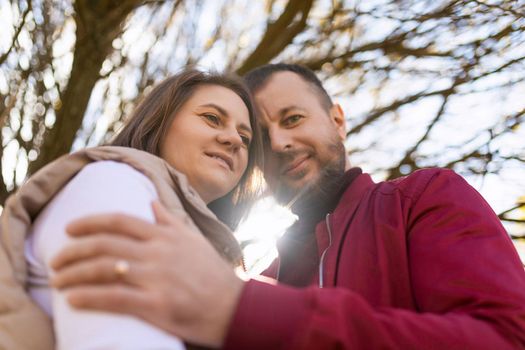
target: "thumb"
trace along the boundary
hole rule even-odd
[[[158,201],[153,201],[152,203],[152,207],[155,218],[156,223],[163,225],[176,225],[177,221],[174,215],[168,211],[164,205]]]

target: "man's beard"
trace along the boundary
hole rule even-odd
[[[317,179],[307,184],[300,189],[292,188],[281,182],[277,183],[277,187],[274,189],[273,194],[277,202],[286,207],[299,216],[312,215],[317,218],[317,213],[322,213],[324,207],[330,207],[336,195],[340,190],[345,171],[346,159],[346,153],[343,143],[338,139],[332,141],[328,147],[329,152],[335,155],[335,156],[321,165]]]

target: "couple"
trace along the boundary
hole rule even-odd
[[[46,297],[53,313],[58,343],[64,348],[180,348],[179,338],[193,344],[226,349],[373,349],[377,348],[420,349],[513,349],[525,347],[525,274],[511,242],[494,213],[478,193],[450,170],[422,170],[402,179],[376,184],[358,169],[350,167],[344,151],[345,126],[343,111],[332,101],[314,74],[301,66],[280,64],[262,66],[244,77],[257,103],[259,121],[263,129],[264,173],[268,186],[280,202],[290,204],[299,219],[279,241],[279,257],[259,279],[243,280],[232,269],[239,261],[239,251],[227,230],[208,213],[205,204],[232,228],[239,218],[230,212],[249,208],[253,195],[253,170],[257,165],[258,133],[249,101],[226,85],[207,83],[193,85],[179,109],[158,104],[154,89],[137,110],[151,106],[170,118],[155,144],[144,136],[126,145],[159,155],[187,178],[154,157],[130,150],[98,149],[83,152],[71,161],[76,169],[63,176],[56,166],[50,168],[65,179],[80,171],[39,214],[31,229],[36,232],[40,221],[51,215],[51,226],[62,227],[60,233],[33,232],[26,241],[26,256],[29,262],[29,291],[45,310]],[[29,302],[18,300],[19,310],[14,309],[11,325],[20,324],[21,318],[34,323],[36,333],[46,342],[45,317],[36,315]],[[24,188],[41,185],[33,178],[5,208],[9,215],[25,205],[27,212],[38,213],[41,208]],[[2,338],[12,337],[22,349],[34,331],[10,327],[2,320]],[[16,248],[5,244],[7,234],[2,231],[7,263],[11,263],[17,279],[10,285],[23,282],[23,268],[16,265]],[[87,216],[87,205],[93,212],[124,211],[131,215],[99,215],[76,220],[63,232],[71,211]],[[45,288],[39,300],[37,276],[43,262],[55,289]],[[110,193],[109,204],[87,200],[93,190]],[[75,181],[96,181],[97,176],[103,179],[85,190]],[[142,136],[156,131],[152,123],[142,123]],[[64,191],[72,200],[56,204]],[[15,216],[28,225],[30,214]],[[142,200],[134,209],[127,209],[137,197]],[[155,203],[151,212],[149,202],[159,199],[165,206]],[[225,196],[227,205],[213,206]],[[48,250],[52,253],[44,257],[35,253]],[[198,99],[206,90],[208,99]],[[74,200],[78,192],[83,203]],[[194,197],[192,187],[202,199]]]

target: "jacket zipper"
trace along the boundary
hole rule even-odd
[[[325,222],[327,229],[328,234],[329,242],[328,246],[326,247],[321,255],[320,259],[319,268],[319,288],[324,288],[324,259],[327,252],[331,246],[332,244],[332,235],[329,218],[330,218],[330,213],[328,213],[325,218]]]
[[[322,288],[324,287],[324,275],[323,277],[324,269],[324,259],[327,252],[331,246],[332,244],[332,234],[329,220],[330,216],[330,213],[327,213],[325,217],[325,222],[327,229],[328,234],[329,242],[328,246],[326,247],[321,255],[320,259],[319,268],[319,287]],[[281,259],[279,259],[278,264],[276,276],[276,281],[279,281],[281,266]]]

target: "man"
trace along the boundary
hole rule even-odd
[[[188,341],[212,347],[231,349],[506,349],[525,348],[525,273],[511,242],[496,216],[477,192],[451,171],[432,169],[419,171],[402,179],[376,184],[357,168],[351,168],[344,150],[345,128],[344,115],[340,107],[333,103],[315,75],[304,67],[280,64],[264,66],[248,74],[247,79],[261,112],[261,122],[268,135],[264,176],[278,200],[291,206],[300,218],[278,243],[279,257],[264,274],[277,280],[243,280],[236,276],[204,239],[155,203],[156,225],[120,215],[94,217],[72,223],[69,228],[71,235],[84,238],[59,255],[55,261],[58,272],[54,282],[57,287],[69,287],[69,301],[77,307],[121,312],[138,316]],[[132,267],[119,272],[120,280],[115,280],[114,267],[124,260]]]

